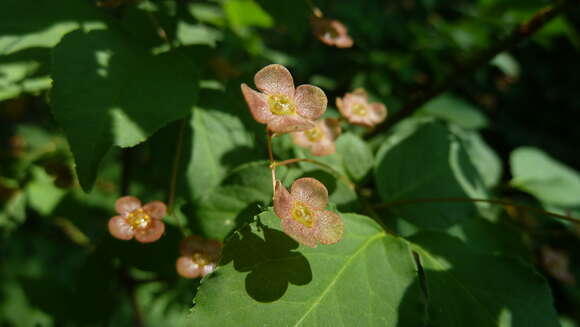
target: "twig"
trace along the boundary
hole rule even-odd
[[[271,164],[275,167],[282,166],[300,162],[306,162],[317,165],[326,169],[330,171],[334,175],[344,180],[349,187],[353,189],[355,188],[355,184],[351,182],[348,178],[330,166],[319,161],[313,159],[305,158],[293,158],[295,159],[290,159],[279,162],[275,162]]]
[[[466,198],[452,198],[454,197],[447,198],[444,197],[440,198],[419,198],[407,200],[403,200],[379,204],[374,208],[387,208],[406,205],[420,203],[447,202],[481,202],[515,207],[564,220],[577,224],[580,224],[580,219],[565,215],[555,213],[536,208],[514,203],[506,200],[492,199]]]
[[[181,159],[182,148],[185,128],[187,122],[186,118],[183,118],[180,123],[178,138],[177,138],[175,154],[172,170],[172,173],[170,179],[170,186],[168,198],[168,211],[170,215],[173,211],[173,207],[175,198],[175,192],[177,177],[179,166]]]
[[[269,167],[271,171],[272,178],[273,192],[273,198],[274,196],[276,185],[276,176],[275,172],[276,166],[275,161],[273,156],[272,143],[272,139],[274,135],[268,128],[266,132],[267,136],[267,145],[269,164],[270,162]]]
[[[411,100],[399,111],[367,135],[369,137],[373,136],[388,129],[403,119],[411,115],[429,101],[439,95],[455,86],[464,78],[472,74],[499,54],[514,47],[543,27],[548,22],[560,14],[573,5],[577,5],[580,1],[576,0],[560,0],[554,4],[546,7],[538,11],[528,20],[518,25],[508,36],[494,44],[489,48],[477,54],[470,59],[465,61],[456,63],[455,68],[449,75],[440,82],[435,84],[432,88],[425,90],[420,90],[411,96]]]

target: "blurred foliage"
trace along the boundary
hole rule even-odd
[[[516,206],[446,201],[414,202],[426,198],[485,198],[501,199],[580,218],[580,157],[577,152],[580,69],[580,11],[577,6],[561,14],[520,45],[503,52],[448,92],[433,99],[405,120],[372,138],[360,127],[344,125],[335,154],[319,158],[294,145],[288,135],[274,137],[274,154],[280,161],[296,157],[320,160],[324,166],[303,162],[278,169],[278,177],[287,185],[303,175],[318,178],[329,190],[332,210],[365,214],[341,214],[347,226],[344,239],[336,245],[311,249],[297,244],[280,231],[279,223],[271,211],[271,184],[263,126],[252,120],[239,90],[240,82],[251,84],[255,72],[271,62],[288,66],[297,84],[311,83],[324,89],[330,102],[325,117],[338,117],[334,99],[361,86],[373,100],[387,104],[391,116],[409,102],[411,95],[447,78],[449,71],[507,35],[514,27],[551,2],[547,0],[414,0],[392,1],[278,0],[85,0],[37,1],[4,0],[0,5],[0,202],[0,326],[85,326],[100,325],[191,326],[323,325],[334,324],[375,326],[580,326],[580,287],[557,274],[563,270],[580,282],[580,226]],[[107,221],[114,213],[114,200],[128,193],[147,201],[168,199],[174,184],[175,204],[162,239],[152,244],[117,241],[108,234]],[[221,268],[202,281],[181,279],[174,270],[181,239],[190,233],[227,241]],[[350,49],[327,47],[313,37],[309,21],[314,3],[327,17],[343,21],[356,44]],[[545,247],[554,248],[560,259],[557,265],[543,257]]]

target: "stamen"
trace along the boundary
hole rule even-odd
[[[210,263],[210,261],[207,255],[204,254],[199,252],[195,252],[192,256],[192,258],[193,262],[194,262],[201,266],[204,266]]]
[[[317,127],[315,127],[311,129],[304,132],[307,138],[310,142],[316,142],[320,141],[323,137],[324,136],[324,132],[319,128]]]
[[[152,219],[147,212],[146,212],[141,208],[139,208],[130,213],[127,217],[127,222],[133,229],[140,230],[146,229],[150,224]]]
[[[355,115],[362,116],[366,116],[368,112],[367,107],[363,104],[358,103],[354,105],[352,111]]]
[[[293,206],[291,213],[292,218],[296,221],[300,223],[309,228],[311,228],[313,225],[316,217],[313,211],[303,203],[296,201]]]
[[[296,110],[295,106],[291,99],[284,95],[269,95],[268,102],[271,112],[276,115],[287,115],[294,114]]]

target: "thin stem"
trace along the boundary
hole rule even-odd
[[[481,202],[514,207],[542,214],[571,222],[576,224],[580,224],[580,219],[565,215],[555,213],[536,208],[514,203],[506,200],[492,199],[466,198],[455,198],[451,197],[447,198],[443,197],[441,198],[419,198],[415,199],[390,202],[377,205],[375,208],[387,208],[406,205],[418,203],[448,202]]]
[[[178,172],[179,168],[179,164],[181,160],[182,148],[184,136],[185,129],[187,121],[184,117],[180,123],[178,135],[176,143],[175,157],[174,158],[170,180],[169,192],[168,199],[168,211],[170,215],[173,211],[173,207],[175,198],[175,193],[177,177]]]
[[[350,188],[354,189],[356,185],[350,181],[350,179],[336,170],[330,166],[326,164],[316,160],[307,158],[293,158],[295,159],[290,159],[279,162],[273,162],[274,167],[283,166],[296,163],[302,162],[306,162],[317,165],[326,169],[330,171],[334,175],[344,180]]]
[[[367,135],[370,137],[384,131],[385,131],[403,119],[411,115],[417,110],[432,99],[447,91],[459,83],[464,78],[471,75],[499,54],[514,47],[532,35],[550,21],[573,5],[577,5],[580,1],[574,0],[560,0],[554,4],[541,9],[534,14],[531,18],[515,27],[510,34],[487,49],[478,53],[468,60],[455,63],[452,72],[440,82],[428,89],[419,90],[410,96],[410,101],[399,111]]]
[[[273,198],[274,196],[276,185],[276,176],[275,171],[276,167],[276,163],[274,159],[272,145],[272,139],[274,135],[268,128],[267,131],[267,146],[269,162],[270,163],[269,167],[271,171],[272,178],[273,194]]]
[[[160,23],[156,16],[148,10],[144,10],[147,16],[155,28],[158,35],[168,46],[171,51],[174,47],[170,40],[167,33]],[[151,5],[149,1],[147,2]]]
[[[316,6],[312,1],[313,0],[305,0],[306,2],[310,7],[313,13],[316,17],[321,18],[323,17],[323,14],[321,10],[317,7]]]

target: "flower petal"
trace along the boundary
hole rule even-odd
[[[202,265],[201,272],[201,276],[204,277],[209,274],[213,272],[216,268],[218,266],[214,263],[210,263],[203,266]]]
[[[180,254],[186,256],[190,256],[197,252],[204,253],[205,251],[205,240],[201,236],[197,235],[190,235],[181,241],[180,246]]]
[[[120,214],[127,214],[131,212],[140,208],[141,208],[141,201],[137,198],[133,196],[125,196],[116,200],[115,207],[116,211]]]
[[[128,240],[132,239],[134,235],[134,231],[132,227],[127,223],[125,218],[121,216],[115,216],[110,219],[108,223],[108,229],[112,236],[118,239],[123,240]]]
[[[270,110],[267,101],[267,96],[252,89],[245,84],[241,84],[241,90],[245,100],[251,113],[255,120],[261,123],[266,123],[274,116]]]
[[[337,38],[334,41],[335,46],[339,48],[348,48],[352,47],[354,43],[352,38],[348,35],[342,35]]]
[[[165,230],[165,224],[161,220],[157,219],[151,220],[151,224],[148,228],[141,230],[135,231],[135,236],[136,240],[142,243],[148,243],[157,241],[163,234]]]
[[[331,211],[325,210],[318,212],[318,219],[317,223],[315,227],[315,236],[318,241],[322,244],[333,244],[338,242],[342,237],[344,230],[344,225],[339,215]]]
[[[302,202],[310,206],[315,209],[324,209],[328,202],[328,192],[325,186],[320,182],[313,178],[305,177],[296,180],[291,187],[291,195],[294,200]]]
[[[291,237],[299,243],[315,248],[317,246],[313,228],[308,228],[301,223],[297,222],[290,218],[291,219],[282,219],[281,224],[285,233]]]
[[[323,140],[311,146],[311,151],[312,155],[317,156],[325,156],[333,154],[336,152],[336,146],[334,142],[327,140]]]
[[[338,119],[331,118],[327,118],[323,120],[321,125],[320,125],[325,133],[325,135],[328,135],[328,138],[333,141],[336,140],[341,133],[341,128],[340,123]]]
[[[161,219],[165,217],[167,213],[167,209],[165,204],[163,202],[159,201],[153,201],[148,203],[143,206],[143,210],[147,212],[153,219]]]
[[[306,132],[295,132],[290,134],[294,143],[295,144],[301,147],[308,147],[312,145],[312,143],[308,138],[305,133]]]
[[[312,121],[304,118],[297,115],[289,115],[287,116],[276,116],[268,122],[268,129],[273,132],[282,134],[285,133],[303,131],[313,128],[316,125]]]
[[[193,261],[190,256],[182,256],[177,259],[176,264],[176,269],[179,275],[185,278],[190,278],[192,279],[200,277],[202,273],[201,266]]]
[[[272,64],[263,68],[255,74],[254,81],[257,88],[261,91],[269,95],[274,94],[278,94],[285,95],[292,98],[294,94],[294,83],[292,75],[284,66],[277,64]]]
[[[387,110],[385,105],[381,103],[371,103],[370,106],[369,115],[375,125],[380,123],[384,121],[386,119],[387,115]]]
[[[290,210],[291,212],[292,204],[293,200],[291,195],[280,181],[277,181],[275,189],[273,202],[274,204],[274,210],[277,216],[282,219],[291,219],[291,215]]]
[[[305,118],[313,120],[318,118],[325,112],[327,105],[328,100],[323,90],[315,86],[306,84],[307,85],[302,85],[297,88],[294,97],[296,108],[298,114]]]

